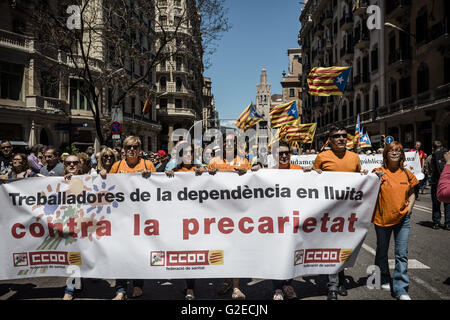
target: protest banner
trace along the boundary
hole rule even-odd
[[[421,166],[419,156],[417,152],[405,152],[405,157],[406,157],[404,166],[413,173],[418,180],[422,180],[424,177]],[[374,168],[378,168],[382,166],[383,160],[382,154],[375,154],[371,155],[359,154],[362,170],[367,170],[371,173]],[[312,155],[291,155],[291,163],[299,165],[305,167],[312,167],[315,159],[317,155],[316,154]],[[274,165],[275,162],[272,155],[268,155],[268,160],[269,166]]]
[[[232,172],[220,172],[215,175],[204,174],[196,177],[193,172],[176,173],[173,179],[156,172],[147,179],[138,174],[115,174],[103,179],[99,176],[74,176],[70,181],[59,177],[30,178],[0,186],[0,202],[2,206],[0,217],[0,280],[44,276],[56,276],[67,277],[66,267],[79,266],[81,277],[104,278],[157,279],[247,277],[273,279],[286,279],[308,274],[332,274],[353,265],[369,227],[379,188],[379,178],[373,174],[324,172],[320,174],[295,170],[261,170],[240,176]]]

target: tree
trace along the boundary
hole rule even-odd
[[[102,129],[103,114],[107,105],[120,106],[124,107],[124,101],[127,96],[136,95],[145,100],[154,85],[152,77],[156,66],[176,55],[179,50],[190,50],[193,56],[197,58],[195,68],[197,76],[202,79],[204,53],[211,55],[221,34],[229,29],[226,11],[223,6],[224,0],[186,0],[186,6],[180,11],[178,7],[173,23],[166,23],[160,13],[170,14],[164,7],[164,0],[79,0],[37,0],[31,14],[34,27],[33,33],[43,52],[54,59],[46,59],[46,65],[68,83],[75,83],[80,91],[83,101],[92,113],[98,138],[102,145],[105,141]],[[181,28],[191,28],[193,36],[187,37]],[[106,101],[110,93],[113,101]],[[199,92],[203,83],[199,81]]]

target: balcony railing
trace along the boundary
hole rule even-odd
[[[422,45],[432,42],[437,39],[445,35],[449,36],[450,30],[449,25],[449,21],[447,18],[442,21],[437,23],[432,26],[426,31],[425,36],[418,44],[419,46]]]
[[[403,48],[399,48],[394,51],[389,53],[388,65],[389,64],[390,65],[398,61],[403,61],[410,60],[411,58],[411,54],[412,48],[410,47],[401,47]]]
[[[394,13],[395,13],[396,10],[399,15],[404,9],[411,7],[411,0],[388,0],[390,1],[386,1],[386,15],[390,15]]]
[[[376,109],[376,116],[378,121],[381,118],[385,118],[395,114],[411,111],[411,110],[424,109],[435,106],[440,103],[448,103],[450,100],[450,83],[449,83],[436,88],[404,99],[399,100],[386,106]]]
[[[67,110],[67,105],[66,101],[57,98],[38,96],[26,96],[26,106],[29,107],[34,107],[42,109],[51,109],[55,111],[60,110],[64,112]]]

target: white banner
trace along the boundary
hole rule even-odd
[[[404,167],[411,171],[419,181],[425,178],[421,167],[419,155],[417,152],[405,152],[406,161],[405,162]],[[363,155],[361,153],[359,156],[360,158],[362,169],[371,172],[374,168],[378,168],[382,166],[383,160],[382,154]],[[291,155],[291,163],[299,165],[306,167],[312,167],[315,159],[317,155],[316,154],[312,155]],[[268,155],[269,166],[273,166],[274,162],[272,155]]]
[[[228,277],[278,279],[286,279],[308,274],[332,274],[354,263],[369,227],[379,187],[379,178],[373,174],[325,172],[321,174],[290,170],[261,170],[240,176],[230,172],[220,172],[213,176],[205,173],[197,178],[193,172],[177,173],[173,179],[156,172],[147,180],[139,174],[111,174],[104,180],[99,176],[78,176],[67,182],[61,177],[30,178],[0,186],[0,202],[2,206],[0,217],[0,280],[41,276],[68,276],[67,269],[79,267],[81,277],[99,278],[164,279],[189,278],[223,278]]]

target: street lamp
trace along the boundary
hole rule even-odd
[[[415,35],[412,34],[400,27],[391,23],[387,22],[386,22],[383,24],[387,27],[390,27],[398,30],[408,35],[414,39],[415,41],[416,39]]]

